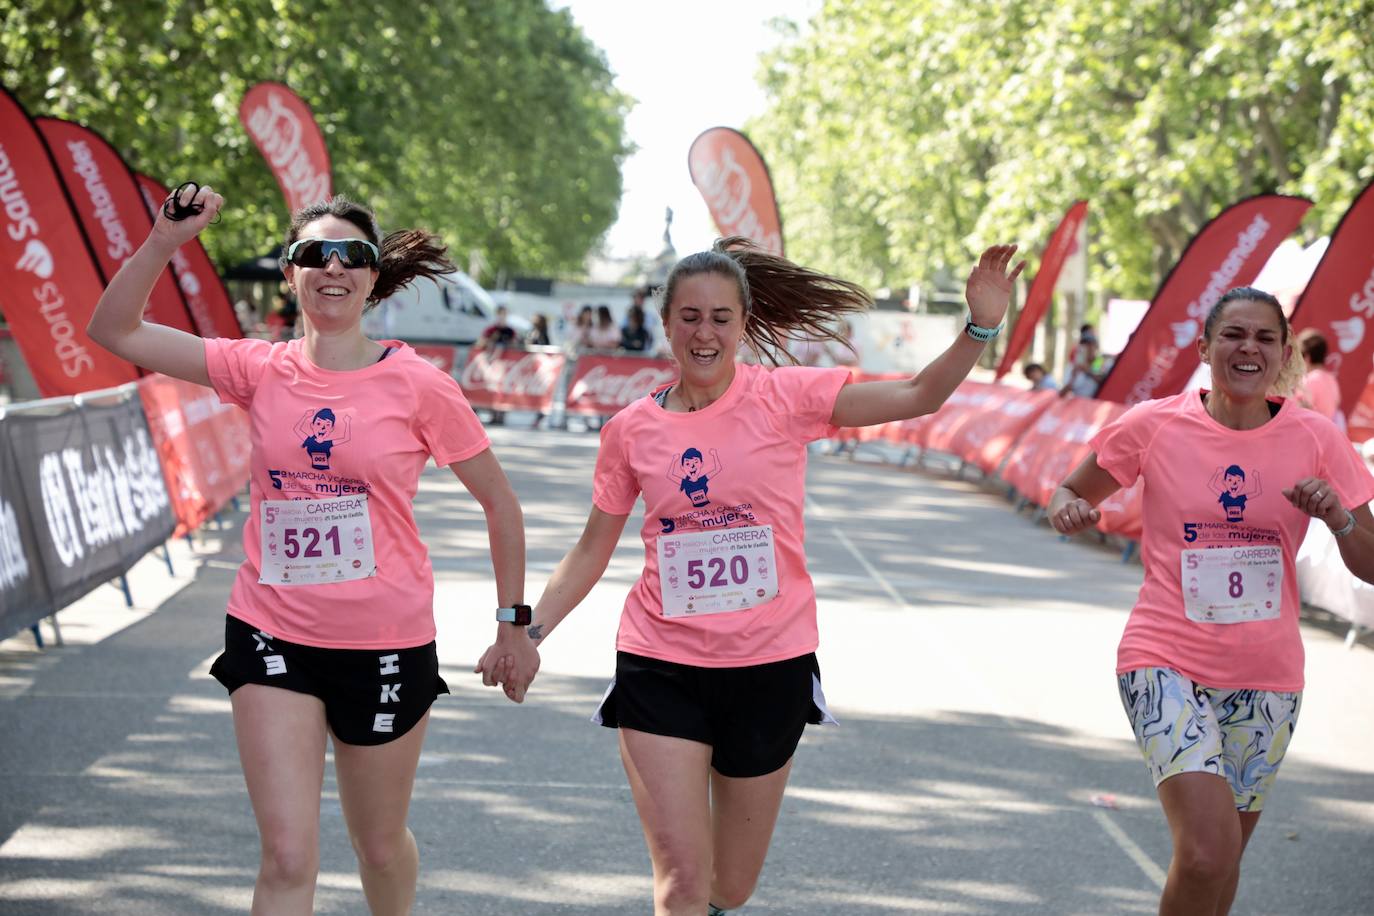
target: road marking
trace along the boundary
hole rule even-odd
[[[860,564],[872,579],[878,583],[896,605],[905,610],[912,610],[893,586],[863,555],[840,528],[832,522],[830,528],[842,544]],[[825,518],[827,513],[808,495],[806,500],[815,515]]]
[[[1090,812],[1108,835],[1160,890],[1164,887],[1166,876],[1164,871],[1103,811],[1095,810]]]

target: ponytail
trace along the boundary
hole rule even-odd
[[[836,318],[848,313],[862,312],[872,307],[872,297],[859,285],[800,266],[783,257],[769,253],[742,236],[719,239],[710,250],[686,256],[672,268],[661,291],[660,315],[666,323],[678,281],[684,277],[711,272],[734,280],[744,312],[745,340],[763,357],[775,365],[798,362],[787,345],[807,339],[829,339],[853,351],[850,342],[834,328]]]

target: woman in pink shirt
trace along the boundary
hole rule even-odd
[[[807,270],[733,237],[677,263],[662,292],[661,315],[681,375],[674,383],[618,412],[603,428],[590,515],[581,539],[558,566],[538,602],[529,635],[537,642],[547,637],[600,579],[638,497],[644,497],[644,570],[625,601],[618,637],[616,676],[594,720],[619,730],[621,753],[653,863],[655,913],[696,915],[740,906],[752,894],[764,861],[795,751],[805,724],[830,721],[819,686],[815,592],[805,566],[803,511],[807,444],[845,426],[876,424],[935,412],[964,378],[1000,325],[1019,266],[1008,271],[1014,246],[989,248],[967,281],[969,323],[947,351],[910,380],[851,384],[848,368],[765,367],[735,361],[741,342],[762,352],[787,353],[787,342],[809,336],[835,336],[836,318],[872,304],[866,292],[852,284]],[[493,678],[522,691],[536,671],[494,646],[478,666]]]
[[[1288,400],[1268,398],[1293,354],[1288,325],[1278,301],[1266,292],[1244,287],[1228,291],[1209,312],[1198,347],[1215,387],[1138,404],[1096,435],[1092,453],[1058,488],[1047,509],[1054,528],[1068,535],[1098,522],[1096,505],[1116,490],[1143,478],[1143,584],[1119,646],[1116,668],[1119,690],[1170,827],[1174,848],[1160,914],[1228,914],[1237,889],[1241,859],[1294,729],[1301,704],[1303,662],[1295,556],[1313,517],[1332,528],[1344,563],[1357,577],[1374,582],[1374,518],[1367,503],[1374,497],[1374,480],[1348,440],[1329,420]]]
[[[281,267],[300,305],[304,336],[283,344],[249,339],[203,339],[141,318],[154,282],[178,248],[201,232],[223,205],[221,196],[204,187],[169,197],[147,241],[110,282],[87,329],[94,340],[136,365],[214,388],[222,400],[247,410],[251,431],[250,516],[244,528],[245,555],[228,601],[225,650],[210,671],[229,690],[241,762],[259,830],[262,854],[253,898],[254,913],[310,914],[319,860],[320,800],[327,742],[332,736],[339,795],[371,913],[408,914],[415,897],[419,852],[405,821],[430,705],[447,687],[438,673],[431,565],[410,508],[421,472],[430,458],[450,468],[486,510],[499,603],[513,609],[523,598],[524,542],[521,510],[477,420],[454,380],[398,341],[373,342],[361,332],[362,311],[414,279],[454,270],[436,237],[411,229],[381,237],[369,210],[340,198],[305,208],[292,219]],[[498,624],[497,645],[514,660],[536,665],[537,653],[514,624]]]

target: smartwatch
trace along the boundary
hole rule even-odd
[[[974,324],[970,315],[963,330],[966,335],[975,340],[981,342],[987,342],[997,337],[1000,333],[1002,329],[1002,325],[1000,324],[993,328],[987,328]]]
[[[525,604],[517,604],[510,607],[498,607],[496,614],[496,621],[501,622],[512,623],[518,626],[528,626],[532,621],[532,607]]]

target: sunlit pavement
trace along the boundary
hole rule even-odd
[[[807,730],[760,889],[742,914],[1152,914],[1168,852],[1168,833],[1117,699],[1112,671],[1116,642],[1142,573],[1093,537],[1066,543],[990,485],[875,463],[862,451],[857,459],[816,455],[809,475],[808,553],[819,596],[825,690],[842,726]],[[247,912],[257,860],[256,832],[236,759],[226,696],[206,672],[221,643],[224,600],[241,550],[227,527],[196,546],[173,545],[173,570],[149,557],[130,576],[136,609],[107,587],[60,614],[68,646],[37,654],[27,634],[0,645],[0,912],[7,914],[210,914]],[[454,694],[435,705],[411,815],[423,859],[418,914],[648,913],[649,865],[611,732],[587,722],[612,671],[619,604],[641,565],[634,519],[602,583],[546,644],[541,678],[522,707],[479,685],[469,669],[494,632],[494,598],[481,511],[447,472],[430,471],[415,506],[437,573],[440,658]],[[1374,654],[1368,638],[1347,652],[1337,628],[1306,624],[1308,690],[1292,750],[1250,850],[1235,913],[1331,916],[1374,912]],[[523,502],[530,545],[530,599],[580,532],[589,505],[594,434],[493,428],[495,447]],[[331,777],[323,808],[319,913],[366,913]]]

